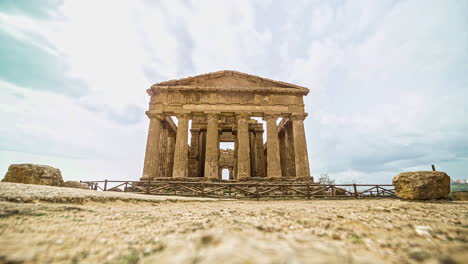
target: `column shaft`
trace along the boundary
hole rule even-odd
[[[296,173],[296,177],[310,177],[310,172],[308,158],[307,146],[304,125],[303,121],[308,114],[304,114],[302,115],[295,115],[291,117],[292,121],[292,126],[294,145],[295,159]]]
[[[278,116],[274,115],[265,115],[264,118],[267,124],[267,167],[268,165],[267,172],[267,177],[281,177],[281,167],[280,160],[279,145],[278,132],[278,128],[276,123]]]
[[[248,122],[249,116],[245,114],[241,114],[237,116],[237,138],[238,148],[237,155],[238,153],[237,162],[237,179],[247,178],[251,176],[250,173],[250,148],[249,143]]]
[[[287,155],[286,149],[286,145],[285,134],[284,130],[279,133],[278,135],[279,139],[280,161],[281,169],[281,173],[283,177],[287,176],[286,167],[287,169],[287,163],[286,159],[287,159],[286,155]]]
[[[296,175],[295,166],[295,160],[294,145],[292,131],[292,126],[291,121],[288,121],[285,127],[287,151],[287,174],[289,177],[293,177]]]
[[[176,139],[174,159],[173,177],[188,177],[188,128],[189,114],[180,114],[177,116],[178,120],[178,126]]]
[[[256,148],[256,176],[259,177],[265,177],[265,157],[264,153],[263,136],[263,130],[255,130]]]
[[[165,121],[163,121],[160,136],[159,149],[159,157],[158,168],[159,174],[158,172],[158,177],[166,177],[165,168],[165,158],[167,154],[167,142],[168,130],[167,125]]]
[[[218,129],[218,115],[214,114],[208,114],[207,119],[206,157],[205,160],[205,177],[212,179],[217,179],[219,172],[218,165],[219,153],[219,149],[218,136],[219,138]]]
[[[165,158],[166,158],[166,176],[168,177],[172,177],[173,163],[174,159],[175,145],[175,136],[176,138],[175,132],[171,131],[169,131],[168,140],[167,154]]]
[[[160,163],[159,156],[159,150],[160,152],[159,146],[161,130],[162,125],[160,121],[164,118],[162,115],[158,115],[152,114],[146,113],[150,119],[146,148],[144,165],[142,179],[145,180],[149,178],[151,179],[157,177],[158,177],[158,168],[159,168],[158,164]]]
[[[251,170],[251,177],[257,177],[256,160],[257,157],[256,152],[256,144],[255,135],[254,131],[249,131],[249,142],[250,152]]]
[[[199,141],[200,130],[198,129],[192,129],[190,130],[191,136],[191,140],[189,158],[189,177],[199,177],[199,158],[200,160],[199,153]]]

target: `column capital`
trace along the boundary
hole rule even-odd
[[[237,120],[244,120],[242,119],[248,120],[250,117],[250,113],[236,113],[236,116]]]
[[[214,119],[219,120],[219,118],[220,114],[218,113],[207,113],[206,116],[207,116],[207,120],[209,120]]]
[[[163,120],[165,119],[165,115],[160,113],[152,113],[148,111],[145,112],[147,116],[151,119],[156,119]]]
[[[279,117],[281,115],[275,114],[264,114],[263,116],[263,120],[267,121],[272,120],[274,120],[276,123],[276,121]]]
[[[294,121],[298,120],[302,121],[306,120],[304,119],[309,115],[306,113],[301,113],[299,114],[292,114],[290,117],[291,120]]]
[[[189,113],[178,113],[177,115],[176,113],[176,116],[178,119],[182,119],[186,118],[184,119],[189,119],[191,118],[191,114]]]

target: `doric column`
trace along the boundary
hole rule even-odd
[[[159,157],[160,148],[159,147],[161,130],[162,126],[162,121],[164,118],[164,116],[159,114],[154,114],[147,112],[146,113],[150,120],[146,148],[144,165],[142,179],[146,180],[146,179],[150,178],[151,179],[159,176],[159,170],[158,170],[160,162]]]
[[[204,177],[205,162],[206,146],[206,131],[201,131],[199,137],[199,141],[198,146],[199,146],[198,173],[199,177]]]
[[[292,123],[293,122],[289,121],[286,123],[285,130],[286,135],[287,161],[287,174],[289,177],[293,177],[296,175],[295,166],[295,160],[294,145],[292,131]]]
[[[243,113],[238,115],[237,116],[237,140],[238,148],[237,155],[238,153],[237,162],[237,180],[250,177],[250,152],[248,126],[249,115]]]
[[[307,114],[303,113],[305,114],[295,115],[291,116],[292,124],[293,139],[294,143],[295,160],[296,172],[296,177],[309,177],[310,175],[306,140],[304,126],[304,120]]]
[[[218,168],[219,150],[218,135],[219,137],[218,130],[218,114],[207,114],[207,127],[206,146],[205,169],[205,177],[212,179],[217,179],[219,173]]]
[[[166,162],[166,176],[168,177],[172,177],[173,163],[174,159],[175,143],[175,138],[176,136],[174,131],[169,131],[168,136],[168,140],[167,145],[168,145],[167,149]]]
[[[254,131],[249,131],[249,135],[250,151],[251,170],[251,177],[256,177],[256,157],[257,159],[256,152],[256,144],[255,135]]]
[[[276,122],[279,116],[275,115],[271,115],[267,114],[263,117],[267,124],[267,177],[281,177],[281,169],[280,160],[279,147],[278,132],[278,128]]]
[[[286,158],[287,153],[286,140],[285,141],[286,135],[284,129],[278,134],[279,140],[279,149],[281,150],[280,153],[281,173],[283,177],[288,175],[287,174],[286,170],[287,168],[287,160],[286,162],[287,156]]]
[[[256,153],[257,157],[256,158],[256,176],[259,177],[265,177],[265,158],[264,153],[263,134],[264,130],[255,130],[256,148],[257,148]]]
[[[200,160],[199,153],[200,129],[192,129],[194,128],[190,129],[191,136],[191,140],[189,156],[189,177],[199,177],[199,158]]]
[[[177,134],[176,139],[174,159],[173,176],[174,178],[181,177],[188,177],[188,147],[187,149],[188,141],[188,123],[190,115],[185,113],[177,115],[178,123]]]
[[[168,126],[167,122],[163,121],[162,123],[162,127],[160,135],[160,139],[159,148],[160,148],[159,155],[159,159],[160,161],[158,165],[159,169],[159,177],[166,177],[165,168],[165,158],[167,155],[167,144],[168,130]]]

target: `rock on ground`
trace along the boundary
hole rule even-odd
[[[42,185],[59,186],[63,183],[63,179],[61,173],[59,169],[44,165],[26,164],[11,164],[2,182],[10,182]]]
[[[85,189],[89,190],[90,189],[88,185],[75,181],[66,181],[60,186],[63,187],[72,188]]]
[[[452,196],[452,200],[461,201],[468,201],[468,191],[461,191],[457,192],[453,192],[451,198]]]
[[[418,171],[416,172],[402,172],[393,178],[393,183],[397,197],[404,199],[416,200],[439,199],[447,199],[450,192],[450,177],[445,172],[431,171]]]

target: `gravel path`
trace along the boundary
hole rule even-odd
[[[100,202],[106,202],[119,200],[122,201],[146,201],[150,202],[167,201],[215,201],[218,199],[206,198],[180,197],[181,196],[159,196],[149,195],[118,192],[105,192],[80,189],[38,185],[0,182],[0,201],[23,202],[31,202],[38,201],[62,203],[82,203],[91,201]]]
[[[87,197],[88,191],[38,186],[36,194],[31,187],[17,188],[1,186],[0,192],[3,202],[0,202],[0,263],[198,263],[405,263],[465,263],[468,258],[468,203],[442,201],[422,202],[410,202],[393,199],[368,200],[254,201],[221,200],[203,199],[203,201],[175,200],[184,202],[161,202],[162,197],[116,200],[84,198],[81,204],[56,203],[69,195],[76,197]],[[15,202],[17,197],[62,197],[54,203],[43,202],[39,199],[28,199],[32,203]],[[26,196],[22,194],[14,194],[14,190],[31,192]]]

